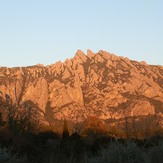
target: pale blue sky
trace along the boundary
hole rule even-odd
[[[88,48],[95,52],[96,52],[102,49],[120,56],[125,56],[131,59],[140,61],[145,60],[147,63],[163,65],[163,0],[0,0],[0,66],[20,66],[33,65],[38,63],[49,64],[54,63],[59,60],[63,61],[67,58],[72,58],[77,50],[80,49],[86,52]]]

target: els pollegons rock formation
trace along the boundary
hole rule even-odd
[[[27,67],[16,67],[14,68],[0,67],[0,86],[1,96],[5,99],[5,94],[9,95],[13,102],[19,104],[29,100],[36,104],[41,111],[45,124],[55,124],[56,121],[64,120],[65,119],[74,123],[79,123],[90,117],[96,117],[104,121],[111,119],[117,120],[127,117],[132,117],[157,115],[163,119],[163,66],[149,65],[144,62],[137,62],[124,57],[120,57],[101,50],[97,53],[94,53],[90,50],[88,50],[86,55],[80,50],[78,50],[72,59],[67,59],[63,62],[58,62],[48,66],[38,65]]]

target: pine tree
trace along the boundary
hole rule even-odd
[[[67,123],[68,122],[64,119],[63,129],[62,136],[62,140],[69,140],[69,133]]]

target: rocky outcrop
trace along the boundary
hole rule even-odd
[[[14,103],[22,103],[23,101],[30,100],[37,105],[45,115],[47,121],[52,122],[57,119],[62,120],[65,118],[74,122],[79,122],[83,121],[90,116],[95,116],[104,120],[112,118],[117,119],[129,116],[154,115],[154,114],[163,115],[163,66],[149,65],[144,62],[137,62],[124,57],[120,57],[101,50],[97,53],[94,53],[89,49],[86,55],[80,50],[78,50],[73,59],[68,59],[64,62],[58,62],[52,65],[44,66],[39,64],[35,66],[27,67],[8,68],[4,67],[0,67],[0,91],[2,92],[1,96],[5,99],[5,94],[9,95]],[[46,116],[48,112],[51,116]]]

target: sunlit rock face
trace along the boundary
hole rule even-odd
[[[154,115],[154,114],[163,115],[163,66],[159,66],[149,65],[144,62],[137,62],[124,57],[120,57],[101,50],[97,53],[94,53],[89,49],[85,55],[81,50],[78,50],[73,59],[66,59],[65,62],[58,62],[48,66],[44,66],[39,64],[35,66],[27,67],[8,68],[4,67],[0,67],[0,90],[3,95],[7,94],[11,97],[13,102],[18,103],[22,103],[23,101],[30,100],[37,104],[44,114],[46,118],[46,120],[52,122],[56,120],[62,120],[65,118],[73,122],[79,122],[83,121],[90,116],[95,116],[104,120],[111,118],[117,119],[129,116]]]

